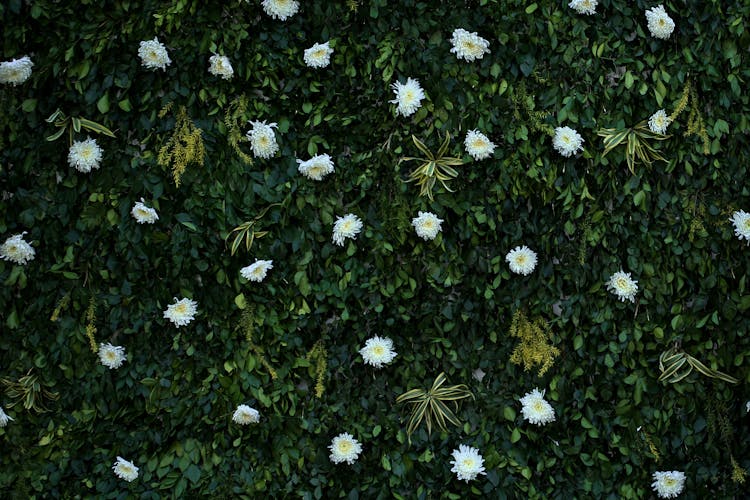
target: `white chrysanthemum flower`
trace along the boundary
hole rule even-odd
[[[436,215],[430,212],[426,212],[418,211],[418,217],[412,218],[412,224],[418,236],[426,240],[433,240],[441,230],[441,224],[443,220],[438,218]]]
[[[638,290],[637,281],[632,280],[630,273],[626,273],[621,270],[612,275],[606,283],[607,289],[619,297],[621,301],[630,300],[631,302],[635,302],[635,296]]]
[[[266,124],[266,122],[250,121],[253,127],[246,135],[250,142],[254,156],[261,158],[270,158],[276,154],[279,150],[275,135],[273,128],[277,128],[277,123]]]
[[[258,411],[254,409],[247,405],[242,404],[238,406],[234,413],[232,418],[235,423],[242,425],[246,425],[252,423],[258,423],[260,419],[260,415]]]
[[[413,114],[421,107],[421,100],[426,98],[418,80],[409,77],[404,85],[398,81],[391,85],[396,98],[388,102],[398,104],[396,114],[407,117]]]
[[[664,109],[660,109],[651,116],[648,121],[649,129],[654,133],[665,135],[667,129],[671,122]]]
[[[112,468],[115,474],[120,478],[126,481],[131,482],[137,478],[139,469],[131,462],[123,458],[118,456],[116,461]]]
[[[140,42],[138,53],[142,62],[142,66],[151,69],[165,69],[171,62],[166,48],[163,44],[159,42],[157,36],[153,40],[143,41]]]
[[[295,0],[263,0],[262,5],[265,12],[274,19],[279,19],[284,21],[297,13],[299,9],[299,3]]]
[[[461,444],[458,449],[454,449],[452,453],[454,459],[449,463],[453,464],[451,471],[457,474],[457,479],[467,481],[474,480],[480,474],[486,474],[485,469],[483,465],[484,459],[476,448]]]
[[[741,240],[745,238],[750,246],[750,213],[748,213],[743,210],[739,210],[734,212],[732,216],[731,220],[735,228],[735,235]]]
[[[471,33],[461,28],[453,30],[451,42],[453,47],[450,51],[456,54],[458,59],[464,59],[470,62],[478,59],[482,59],[485,53],[490,53],[488,40],[478,36],[476,32]]]
[[[234,74],[234,70],[228,57],[221,55],[214,54],[209,59],[209,72],[216,76],[221,76],[223,79],[228,80],[232,78]]]
[[[337,246],[343,246],[346,238],[356,239],[357,234],[361,231],[363,224],[359,217],[351,213],[342,217],[338,217],[334,225],[332,240]]]
[[[11,236],[0,246],[0,258],[13,262],[20,265],[24,265],[35,258],[35,249],[27,242],[22,237],[27,233],[22,231],[22,233]]]
[[[555,421],[555,413],[553,408],[544,398],[545,391],[540,391],[536,387],[532,392],[526,393],[524,397],[520,398],[522,406],[522,412],[524,419],[533,424],[542,425]]]
[[[268,271],[273,268],[273,260],[260,260],[256,259],[256,261],[248,266],[245,267],[240,270],[240,274],[246,279],[250,281],[261,282],[265,279]]]
[[[534,270],[537,263],[537,254],[526,246],[519,246],[512,250],[506,255],[506,259],[512,272],[524,275],[529,275]]]
[[[348,463],[350,465],[355,462],[362,451],[362,446],[350,433],[342,433],[334,438],[328,448],[332,451],[329,457],[332,462],[336,464],[344,462]]]
[[[25,56],[20,59],[14,59],[10,61],[5,61],[0,64],[0,83],[7,84],[11,84],[15,86],[23,83],[31,77],[33,63],[28,56]]]
[[[661,39],[668,39],[675,28],[675,23],[666,12],[662,4],[647,10],[645,13],[647,20],[648,28],[652,36]]]
[[[376,368],[382,368],[383,364],[388,364],[398,355],[393,349],[393,343],[391,339],[386,337],[380,337],[376,336],[367,340],[365,345],[359,352],[363,357],[365,364],[369,364]]]
[[[482,160],[490,157],[493,153],[496,145],[492,142],[482,133],[477,130],[472,130],[467,133],[464,143],[467,152],[476,160]]]
[[[164,312],[163,317],[168,319],[178,327],[187,325],[194,320],[195,315],[197,312],[197,302],[194,301],[188,298],[184,298],[178,301],[174,297],[175,302],[174,304],[170,304]]]
[[[749,400],[746,404],[746,412],[749,413],[750,413],[750,402]]]
[[[553,145],[558,152],[565,157],[569,157],[583,149],[582,144],[584,140],[577,131],[569,127],[565,126],[566,127],[557,127],[555,130],[555,135],[553,139]]]
[[[93,169],[99,169],[102,156],[102,150],[98,145],[95,139],[89,138],[83,141],[75,141],[69,149],[68,160],[70,166],[76,168],[79,172],[88,173]]]
[[[150,207],[146,206],[143,197],[141,200],[135,203],[131,211],[131,214],[135,219],[138,223],[142,224],[146,223],[151,224],[155,223],[159,218],[157,213],[155,209]]]
[[[329,46],[329,42],[322,43],[324,44],[317,43],[304,51],[304,61],[308,67],[319,68],[327,67],[330,63],[330,57],[335,50]]]
[[[573,0],[569,3],[569,7],[573,9],[580,14],[592,15],[596,13],[595,9],[596,9],[599,0]]]
[[[295,160],[299,164],[298,171],[308,178],[312,180],[320,181],[327,175],[334,172],[334,164],[331,158],[328,154],[323,154],[321,155],[317,155],[308,160],[304,161],[299,159]]]
[[[101,343],[99,347],[99,351],[98,353],[101,363],[111,369],[115,369],[118,368],[126,361],[125,348],[120,346],[114,346],[108,343]]]
[[[652,487],[660,498],[676,498],[683,490],[686,477],[684,473],[679,471],[658,471],[653,473],[653,480]]]
[[[14,419],[5,413],[3,408],[1,406],[0,409],[0,428],[6,427],[9,421],[13,421]]]

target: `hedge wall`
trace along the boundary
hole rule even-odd
[[[25,231],[36,257],[25,265],[0,260],[0,405],[13,420],[0,429],[0,488],[15,498],[301,497],[306,498],[649,498],[654,471],[684,471],[684,498],[740,498],[750,463],[747,423],[750,290],[746,290],[747,244],[736,237],[730,217],[750,204],[746,183],[750,105],[747,93],[750,4],[743,2],[665,0],[663,6],[677,27],[667,40],[650,35],[645,14],[657,1],[600,0],[593,15],[578,14],[565,0],[367,1],[305,1],[285,21],[268,15],[260,1],[139,0],[62,2],[7,0],[1,4],[3,61],[29,56],[34,66],[28,81],[0,86],[0,242]],[[395,399],[412,388],[428,389],[442,371],[449,385],[465,384],[474,396],[453,407],[461,425],[405,433],[410,410]],[[111,130],[115,137],[82,128],[71,139],[94,138],[103,151],[100,168],[85,174],[68,165],[69,128],[56,140],[46,140],[59,129],[47,120],[58,108],[67,117],[85,118]],[[421,153],[412,135],[434,153],[449,133],[447,156],[463,159],[446,190],[438,181],[431,200],[407,179]],[[528,359],[553,346],[559,351],[546,373],[510,361],[519,340],[511,336],[512,319],[522,314],[551,336],[526,349]],[[628,162],[626,141],[605,153],[604,130],[632,128],[663,160]],[[464,443],[482,454],[487,475],[461,482],[451,470],[452,451]],[[273,123],[280,151],[271,158],[255,158],[246,137],[251,120]],[[524,420],[519,399],[536,388],[543,389],[557,420],[541,427]],[[487,39],[490,52],[474,62],[455,57],[450,38],[457,27]],[[426,94],[416,114],[398,115],[391,84],[416,78]],[[392,339],[397,358],[379,370],[365,364],[359,350],[375,335]],[[345,431],[356,437],[364,449],[352,466],[329,461],[331,439]],[[299,174],[297,160],[329,153],[336,170],[318,183]],[[166,46],[171,62],[163,71],[142,66],[138,44],[156,38]],[[566,125],[582,134],[584,150],[566,158],[553,148],[553,130]],[[528,276],[511,273],[505,256],[522,244],[537,252],[538,265]],[[331,241],[334,222],[349,212],[363,220],[363,231],[340,247]],[[178,328],[163,315],[176,296],[197,302],[196,320]],[[491,158],[475,162],[463,144],[469,130],[481,130],[496,146]],[[605,284],[619,270],[629,273],[639,286],[634,302],[618,300]],[[436,240],[420,239],[410,223],[422,210],[444,220]],[[676,117],[664,138],[635,127],[660,109]],[[104,367],[94,350],[102,343],[125,347],[127,359],[118,369]],[[303,50],[327,41],[334,50],[327,68],[307,67]],[[274,261],[263,282],[248,281],[239,271],[257,259]],[[228,80],[207,71],[212,54],[228,56],[235,74]],[[139,467],[138,479],[127,483],[111,471],[118,455]],[[260,423],[241,427],[231,418],[240,403],[260,411]],[[130,211],[140,199],[159,213],[155,224],[137,224]],[[671,357],[685,363],[666,382]],[[253,242],[235,239],[243,222]]]

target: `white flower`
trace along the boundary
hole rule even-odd
[[[536,387],[532,392],[526,393],[524,397],[520,398],[522,406],[522,413],[524,418],[530,423],[538,425],[544,425],[555,420],[555,413],[552,407],[544,398],[545,391],[540,391]]]
[[[512,272],[524,275],[529,275],[534,270],[537,263],[537,254],[526,246],[519,246],[512,250],[506,255],[506,259]]]
[[[388,364],[398,355],[393,349],[393,343],[391,339],[386,337],[381,338],[381,337],[376,336],[367,340],[365,345],[359,352],[363,357],[365,364],[369,364],[377,368],[382,368],[383,364]]]
[[[441,224],[444,220],[439,219],[434,213],[418,211],[418,217],[412,218],[412,224],[418,236],[426,240],[433,240],[441,230]]]
[[[750,245],[750,213],[747,213],[743,210],[733,212],[731,220],[735,228],[735,234],[740,240],[744,239],[748,240],[748,244]]]
[[[319,68],[327,67],[330,63],[330,57],[334,51],[329,45],[329,41],[322,44],[317,43],[304,51],[304,61],[308,67]]]
[[[671,122],[664,109],[660,109],[652,115],[649,119],[649,129],[654,133],[665,135],[667,129]]]
[[[630,273],[626,273],[621,270],[612,275],[606,285],[607,285],[607,289],[619,297],[621,301],[630,300],[631,302],[635,302],[635,296],[638,290],[637,281],[632,280]]]
[[[492,142],[483,134],[477,130],[472,130],[467,133],[464,144],[467,151],[475,160],[482,160],[490,157],[493,153],[496,145]]]
[[[171,62],[166,48],[163,44],[159,42],[157,36],[152,40],[140,42],[138,53],[142,62],[142,66],[151,69],[165,69]]]
[[[479,36],[474,32],[470,33],[462,28],[458,28],[453,31],[451,42],[454,46],[450,51],[456,54],[458,59],[464,59],[470,62],[478,59],[482,59],[485,53],[489,53],[489,41]]]
[[[458,449],[454,449],[452,453],[454,459],[449,463],[453,464],[451,471],[457,474],[457,479],[467,481],[474,480],[479,474],[486,474],[483,464],[484,462],[483,458],[477,449],[466,445],[461,444]]]
[[[575,10],[577,13],[582,14],[592,15],[596,13],[595,9],[598,3],[598,0],[573,0],[569,3],[569,7]]]
[[[263,0],[262,5],[265,12],[274,19],[279,19],[283,21],[297,13],[299,8],[299,3],[295,0]]]
[[[197,302],[194,301],[188,298],[184,298],[178,301],[174,297],[175,302],[174,304],[170,304],[164,312],[163,317],[168,319],[174,323],[178,327],[187,325],[194,320],[194,317],[197,312]]]
[[[306,161],[298,159],[295,161],[299,163],[298,170],[301,173],[306,177],[312,180],[320,181],[327,175],[334,172],[334,166],[333,162],[328,154],[324,154],[320,155],[317,155]]]
[[[101,363],[111,369],[119,368],[126,360],[125,352],[125,348],[120,346],[114,346],[108,343],[101,343],[99,347],[99,351],[98,353]]]
[[[355,215],[350,213],[342,217],[338,217],[334,225],[333,232],[332,241],[339,246],[343,246],[345,238],[349,238],[356,239],[357,234],[360,232],[363,226],[361,219]]]
[[[362,451],[362,445],[348,433],[342,433],[334,438],[328,448],[332,451],[329,457],[332,462],[336,464],[345,462],[351,465],[357,460],[358,456]]]
[[[582,144],[584,141],[577,131],[569,127],[565,126],[566,127],[557,127],[555,130],[555,135],[553,141],[553,145],[558,152],[565,157],[569,157],[583,149]]]
[[[246,135],[250,141],[253,153],[256,157],[263,158],[270,158],[276,154],[279,150],[273,128],[277,128],[277,123],[266,124],[266,122],[250,121],[253,127]]]
[[[142,197],[141,200],[135,203],[131,211],[131,215],[134,217],[137,222],[141,224],[145,223],[152,224],[156,222],[159,218],[157,213],[155,209],[149,207],[144,204],[144,200]]]
[[[398,104],[396,114],[407,117],[413,114],[421,107],[421,100],[426,98],[418,80],[409,77],[404,85],[398,81],[391,85],[396,98],[388,102]]]
[[[0,83],[16,85],[24,83],[31,76],[33,63],[28,56],[25,56],[20,59],[14,59],[10,61],[5,61],[0,64]]]
[[[676,498],[682,491],[684,487],[685,475],[683,472],[675,471],[658,471],[653,473],[653,480],[652,487],[660,498]]]
[[[102,156],[102,150],[97,144],[95,139],[89,138],[83,141],[75,141],[69,149],[68,160],[70,166],[75,168],[80,172],[87,173],[94,169],[99,169]]]
[[[652,36],[661,39],[668,39],[676,26],[674,22],[665,11],[664,7],[660,4],[659,6],[646,10],[645,14],[647,18],[648,28]]]
[[[221,76],[223,79],[228,80],[232,78],[234,74],[234,70],[228,57],[215,54],[209,58],[210,67],[209,65],[209,72],[216,76]]]
[[[260,415],[258,411],[254,409],[247,405],[242,404],[238,406],[234,413],[232,418],[235,423],[242,425],[246,425],[252,423],[258,423],[260,419]]]
[[[749,400],[746,404],[746,412],[749,413],[750,413],[750,402]]]
[[[8,423],[9,421],[13,421],[14,419],[5,413],[3,408],[1,406],[0,408],[0,428],[4,428]]]
[[[20,265],[24,265],[35,258],[35,249],[27,242],[22,237],[27,233],[22,231],[22,233],[11,236],[0,246],[0,258],[13,262]]]
[[[115,474],[120,478],[126,481],[131,482],[137,478],[139,469],[131,462],[123,458],[118,456],[116,461],[112,468]]]
[[[256,259],[256,261],[248,266],[245,267],[240,270],[241,275],[246,279],[250,281],[260,282],[264,280],[267,274],[267,271],[273,268],[273,260],[260,260]]]

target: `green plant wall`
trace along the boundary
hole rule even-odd
[[[2,61],[30,56],[34,72],[22,85],[0,85],[0,242],[25,231],[36,257],[24,266],[0,259],[0,394],[0,406],[14,419],[0,429],[0,489],[13,498],[618,498],[650,498],[653,472],[677,470],[687,475],[682,498],[741,498],[747,487],[741,472],[750,468],[747,402],[750,397],[750,290],[746,289],[748,243],[736,238],[731,214],[750,207],[746,178],[750,105],[747,94],[750,5],[740,2],[666,0],[662,3],[677,26],[667,41],[650,36],[644,12],[657,2],[600,0],[593,15],[580,15],[564,1],[434,1],[392,0],[302,1],[296,14],[283,21],[266,15],[260,0],[71,2],[6,0],[0,4]],[[454,410],[462,426],[405,434],[410,411],[395,399],[412,388],[428,388],[440,373],[474,393]],[[669,115],[683,106],[663,141],[651,142],[665,161],[627,163],[625,144],[606,152],[600,130],[632,127],[662,108]],[[48,142],[57,127],[45,120],[57,110],[106,126],[115,137],[82,129],[74,139],[95,138],[103,153],[101,168],[84,174],[68,165],[68,135]],[[510,335],[514,312],[521,310],[531,322],[541,318],[558,353],[544,374],[510,361],[520,339]],[[448,191],[438,183],[430,200],[407,178],[416,164],[399,160],[422,156],[411,136],[435,152],[448,132],[448,156],[463,158]],[[737,385],[694,371],[678,382],[660,382],[659,355],[675,346],[712,369],[738,379]],[[557,420],[540,428],[522,419],[520,397],[538,387],[545,390]],[[487,474],[465,483],[451,472],[451,451],[463,444],[478,448]],[[489,53],[470,63],[451,53],[451,35],[459,27],[489,40]],[[268,159],[252,157],[249,120],[275,123],[279,153]],[[398,116],[391,84],[417,78],[426,96],[416,114]],[[365,364],[358,350],[374,335],[391,338],[398,357],[379,370]],[[364,448],[354,465],[330,463],[328,445],[343,431],[352,434]],[[172,63],[163,70],[142,67],[138,43],[156,38],[166,46]],[[554,149],[551,131],[567,125],[583,136],[583,151],[566,159]],[[328,153],[336,170],[318,183],[299,174],[297,161]],[[538,264],[528,277],[511,272],[504,256],[521,244],[537,252]],[[185,296],[197,302],[196,320],[178,328],[163,316],[168,305]],[[362,219],[363,231],[340,247],[331,242],[334,222],[350,212]],[[481,130],[496,146],[491,158],[475,162],[462,144],[468,131]],[[605,283],[622,269],[639,284],[635,302],[617,300]],[[444,220],[435,240],[420,239],[410,223],[422,210]],[[125,347],[127,361],[109,370],[92,350],[91,341]],[[334,51],[326,68],[307,67],[303,50],[328,40]],[[35,407],[27,408],[12,390],[23,376],[36,377]],[[274,261],[263,282],[247,281],[239,272],[257,259]],[[141,198],[159,213],[155,224],[137,224],[130,211]],[[112,473],[118,455],[139,466],[139,478],[128,483]],[[235,72],[230,80],[209,73],[209,57],[227,55]],[[259,424],[238,426],[231,417],[240,403],[260,411]],[[256,237],[231,248],[243,222]]]

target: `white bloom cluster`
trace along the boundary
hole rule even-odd
[[[237,407],[234,413],[232,418],[235,423],[242,425],[246,425],[252,423],[258,423],[260,420],[260,415],[258,411],[254,409],[247,405],[242,404]]]
[[[450,52],[455,53],[458,59],[464,59],[470,62],[478,59],[482,59],[485,53],[490,53],[488,40],[478,36],[476,32],[471,33],[461,28],[458,28],[453,31],[451,42],[453,46]]]
[[[260,260],[256,259],[256,261],[248,266],[245,267],[240,270],[241,275],[247,280],[257,282],[262,282],[267,275],[268,270],[273,268],[273,260]]]
[[[11,84],[15,86],[23,83],[29,79],[32,73],[32,69],[33,63],[28,56],[25,56],[20,59],[14,59],[10,61],[5,61],[0,64],[0,83],[5,84]]]
[[[565,126],[566,127],[557,127],[555,130],[555,135],[553,139],[553,146],[560,154],[566,157],[569,157],[583,149],[582,145],[584,141],[583,139],[577,131],[569,127]]]
[[[421,105],[421,100],[426,98],[418,80],[408,77],[405,84],[398,81],[391,85],[396,98],[388,102],[397,104],[396,114],[406,117],[410,116],[418,110]]]
[[[362,451],[362,446],[350,433],[342,433],[334,438],[328,448],[332,451],[328,458],[334,463],[337,464],[344,462],[351,465],[355,462]]]
[[[632,280],[630,273],[626,273],[621,270],[612,275],[606,284],[608,290],[618,296],[621,301],[630,300],[631,302],[635,302],[635,296],[638,290],[637,281]]]
[[[537,254],[526,246],[519,246],[512,250],[506,255],[506,259],[512,272],[524,275],[529,275],[534,270],[537,263]]]
[[[464,143],[467,152],[476,160],[482,160],[490,157],[493,153],[496,145],[492,142],[482,133],[477,130],[472,130],[467,133]]]
[[[115,474],[120,478],[126,481],[131,482],[137,478],[139,469],[131,462],[123,458],[118,456],[116,461],[112,468]]]
[[[351,213],[342,217],[338,217],[334,225],[332,239],[333,243],[339,246],[343,246],[346,238],[356,239],[357,234],[361,231],[363,224],[359,217]]]
[[[126,361],[125,348],[120,346],[114,346],[109,343],[100,343],[98,354],[102,364],[111,369],[117,369]]]
[[[156,222],[159,218],[156,210],[150,207],[146,206],[143,198],[138,202],[136,202],[131,210],[131,214],[140,225],[145,223],[152,224]]]
[[[253,154],[257,157],[267,159],[275,155],[279,150],[275,135],[273,128],[277,128],[277,123],[266,124],[266,122],[250,121],[253,127],[246,135],[251,144]]]
[[[740,240],[744,239],[747,240],[750,246],[750,213],[748,213],[743,210],[733,212],[731,220],[733,224],[735,229],[735,234]]]
[[[0,428],[5,428],[9,421],[13,421],[14,419],[5,413],[4,409],[0,406]]]
[[[569,3],[569,7],[576,11],[577,13],[581,14],[592,15],[596,13],[596,8],[599,0],[573,0]]]
[[[162,317],[168,319],[178,327],[187,325],[194,320],[195,315],[197,312],[197,302],[194,301],[188,298],[184,298],[178,301],[175,297],[175,304],[170,304],[164,312]]]
[[[327,67],[330,63],[330,57],[334,51],[329,45],[329,41],[322,44],[317,43],[304,51],[304,59],[305,63],[308,67],[319,68]]]
[[[661,109],[656,112],[650,117],[648,122],[649,128],[653,133],[664,135],[667,129],[671,122],[664,109]]]
[[[454,459],[449,463],[453,464],[451,471],[457,474],[457,479],[467,481],[474,480],[480,474],[486,474],[485,469],[483,465],[484,461],[482,456],[476,448],[461,444],[458,449],[454,449],[452,453]]]
[[[216,76],[221,76],[223,79],[228,80],[232,78],[234,74],[234,70],[228,57],[215,54],[209,58],[209,72]]]
[[[675,28],[675,23],[666,12],[662,4],[647,10],[646,9],[645,16],[646,14],[648,28],[652,36],[661,39],[668,39],[674,30]]]
[[[102,150],[98,145],[95,139],[89,138],[83,141],[75,141],[69,149],[68,160],[70,166],[76,168],[79,172],[88,173],[93,169],[99,169],[102,156]]]
[[[660,498],[676,498],[683,490],[686,477],[684,473],[679,471],[658,471],[653,473],[653,480],[652,487]]]
[[[164,70],[171,62],[166,47],[155,37],[153,40],[141,41],[139,45],[138,56],[139,54],[143,66],[149,69],[160,69]]]
[[[19,265],[24,265],[35,258],[35,249],[27,242],[22,237],[27,233],[22,231],[22,233],[11,236],[0,246],[0,258],[7,260]]]
[[[393,349],[393,343],[391,339],[386,337],[381,338],[381,337],[376,336],[367,340],[365,345],[359,352],[363,357],[365,364],[369,364],[376,368],[381,368],[385,364],[389,364],[398,355]]]
[[[262,0],[262,6],[266,14],[275,19],[279,19],[283,21],[295,15],[299,9],[299,3],[295,0]]]
[[[426,212],[418,211],[418,217],[412,218],[412,224],[418,236],[426,240],[433,240],[441,230],[441,224],[443,220],[438,218],[436,215],[430,212]]]
[[[542,425],[555,421],[555,413],[553,408],[544,398],[545,391],[536,388],[531,392],[525,394],[520,400],[522,407],[522,412],[524,419],[533,424]]]
[[[304,161],[299,159],[295,160],[299,164],[298,171],[308,178],[312,180],[320,181],[327,175],[334,172],[334,164],[331,158],[328,154],[323,154],[321,155],[317,155],[308,160]]]

